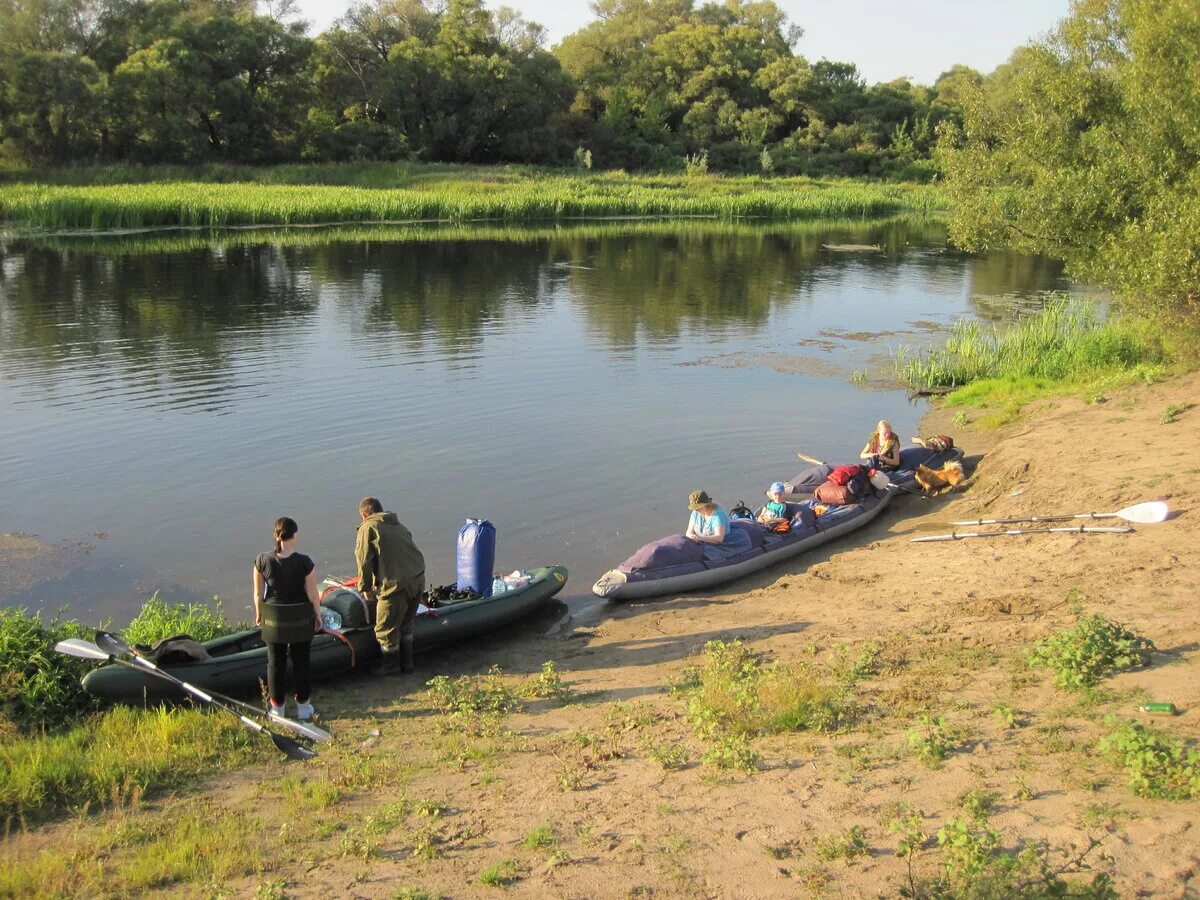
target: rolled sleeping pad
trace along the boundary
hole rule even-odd
[[[457,552],[457,590],[473,589],[482,597],[490,597],[492,593],[493,576],[495,560],[496,534],[494,526],[488,520],[468,518],[458,535]]]

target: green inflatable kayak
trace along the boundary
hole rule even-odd
[[[527,570],[531,580],[526,586],[492,597],[446,604],[416,617],[414,624],[415,649],[421,652],[493,631],[523,618],[543,607],[567,582],[567,570],[559,565]],[[266,682],[267,657],[259,628],[211,640],[203,645],[208,658],[175,663],[159,661],[160,667],[197,687],[234,695],[259,694],[261,682]],[[316,634],[311,645],[311,678],[326,678],[363,667],[378,658],[380,650],[370,626]],[[136,703],[183,699],[186,695],[173,684],[150,673],[107,664],[89,673],[82,681],[83,688],[95,696],[115,702]],[[363,604],[355,592],[340,588],[326,593],[321,604],[338,611],[346,622],[355,622],[353,610]]]

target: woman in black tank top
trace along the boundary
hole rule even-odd
[[[268,690],[270,697],[270,715],[279,717],[285,714],[285,692],[287,661],[291,657],[297,718],[303,721],[312,718],[314,712],[310,699],[309,657],[312,637],[321,627],[320,606],[314,563],[308,556],[294,551],[298,536],[298,523],[287,517],[280,517],[274,524],[275,548],[273,552],[260,554],[254,561],[253,586],[256,624],[262,627],[268,658]]]

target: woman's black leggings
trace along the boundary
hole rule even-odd
[[[311,640],[298,643],[267,643],[268,667],[268,687],[271,700],[278,705],[284,704],[285,695],[287,661],[290,654],[293,669],[294,691],[297,701],[301,703],[309,701],[311,691],[309,665],[310,659]]]

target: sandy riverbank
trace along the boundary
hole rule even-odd
[[[494,896],[502,889],[519,896],[896,896],[910,875],[888,823],[903,802],[922,813],[920,828],[929,835],[963,811],[964,795],[990,799],[990,824],[1008,849],[1045,840],[1057,862],[1101,839],[1087,862],[1112,874],[1120,895],[1186,896],[1200,886],[1200,843],[1194,803],[1137,799],[1122,772],[1094,749],[1107,715],[1149,722],[1133,708],[1144,697],[1174,701],[1184,713],[1153,724],[1179,736],[1193,736],[1200,724],[1200,631],[1194,611],[1200,572],[1196,555],[1200,409],[1163,423],[1165,408],[1192,402],[1200,376],[1123,390],[1091,406],[1073,398],[1041,407],[999,433],[974,434],[935,410],[925,431],[955,433],[972,458],[985,454],[967,491],[930,501],[905,497],[863,532],[739,584],[738,590],[612,607],[600,623],[514,641],[512,635],[422,662],[421,678],[346,681],[320,689],[316,701],[337,741],[312,764],[249,769],[188,794],[187,814],[251,823],[239,863],[197,878],[187,889],[203,894],[217,881],[241,896]],[[794,733],[756,739],[759,771],[733,774],[701,761],[710,746],[688,726],[683,701],[668,691],[708,641],[738,639],[771,661],[826,666],[869,653],[870,671],[848,684],[858,711],[841,733]],[[1033,640],[1073,622],[1078,607],[1125,623],[1157,644],[1151,667],[1105,681],[1107,693],[1089,702],[1052,687],[1049,672],[1022,664]],[[1166,499],[1177,516],[1127,535],[1049,535],[912,545],[914,525],[936,519],[1113,510],[1148,499]],[[437,674],[481,674],[498,664],[513,687],[537,671],[550,660],[578,697],[571,703],[532,700],[490,724],[482,716],[452,721],[435,710],[422,681]],[[48,826],[7,840],[6,854],[22,859],[92,842],[114,817]],[[929,768],[913,757],[905,737],[923,715],[944,717],[951,753],[939,768]],[[143,809],[114,814],[119,823],[155,823],[179,814],[180,804],[158,797]],[[931,840],[911,863],[916,877],[935,875],[944,856]],[[866,853],[844,860],[831,850],[857,825]],[[101,865],[119,866],[131,850],[109,850]]]

